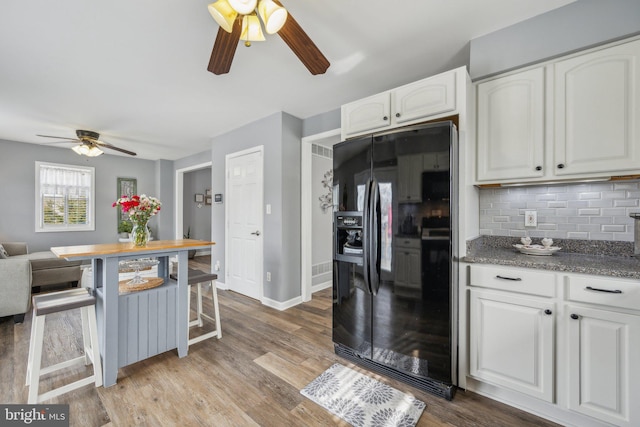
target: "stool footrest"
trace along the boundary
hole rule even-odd
[[[215,337],[220,338],[220,333],[219,335],[217,328],[216,330],[206,333],[188,340],[188,344],[191,345],[207,339]]]
[[[65,368],[81,364],[84,365],[85,357],[83,354],[82,356],[72,359],[53,365],[41,368],[40,371],[40,375],[42,375],[57,371]]]
[[[84,386],[92,384],[96,381],[94,376],[90,376],[60,387],[38,395],[36,404],[66,393]]]

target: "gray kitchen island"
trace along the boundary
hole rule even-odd
[[[93,272],[93,282],[91,286],[95,294],[98,331],[103,370],[103,385],[107,387],[116,384],[118,369],[172,349],[177,349],[179,358],[186,356],[188,351],[188,251],[210,247],[214,242],[189,239],[151,241],[144,247],[137,247],[130,243],[119,243],[54,247],[50,249],[56,256],[69,260],[90,260]],[[153,288],[129,292],[119,292],[119,262],[142,258],[156,259],[158,263],[158,279],[162,284]],[[172,257],[177,258],[177,281],[170,278],[170,261]]]

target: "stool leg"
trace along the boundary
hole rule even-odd
[[[29,385],[28,404],[34,404],[38,403],[38,394],[42,353],[44,334],[45,315],[44,315],[34,317],[33,321],[35,325],[34,329],[35,335],[31,337],[33,354],[31,358],[30,357],[31,367],[29,377]]]
[[[89,365],[91,362],[90,350],[88,347],[90,343],[90,337],[88,311],[88,307],[82,307],[80,311],[81,311],[81,316],[82,334],[83,342],[85,357],[85,365]]]
[[[30,383],[34,352],[36,332],[36,316],[34,311],[32,314],[31,332],[30,336],[29,351],[27,363],[26,379],[25,384],[27,387]]]
[[[95,305],[87,306],[88,327],[89,331],[93,366],[95,378],[95,386],[98,387],[102,386],[103,382],[103,378],[101,358],[99,348],[97,325]]]
[[[198,322],[198,326],[201,327],[203,326],[202,315],[203,311],[202,304],[202,294],[201,283],[197,283],[197,309],[198,319],[197,317]]]
[[[215,319],[216,324],[217,338],[219,339],[222,337],[221,330],[220,318],[217,291],[216,281],[211,281],[212,294]]]

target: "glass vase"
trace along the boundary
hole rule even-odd
[[[140,247],[146,247],[150,237],[150,233],[147,226],[147,221],[142,223],[134,223],[131,233],[131,239],[135,246]]]

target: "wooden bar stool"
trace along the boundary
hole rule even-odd
[[[188,346],[216,336],[219,340],[222,337],[216,284],[217,274],[207,273],[189,268],[188,275],[189,295],[191,295],[191,289],[192,285],[197,285],[197,316],[195,320],[189,320],[189,328],[196,326],[203,327],[203,317],[211,321],[215,322],[216,329],[188,340]],[[213,317],[203,312],[202,295],[202,285],[209,283],[211,284],[213,306],[214,312]],[[190,302],[191,298],[189,296],[188,303],[188,308],[187,313],[190,313]],[[176,275],[170,275],[175,281]]]
[[[28,404],[36,404],[78,388],[93,383],[98,387],[102,385],[102,368],[98,342],[95,305],[95,298],[86,287],[68,290],[32,296],[33,314],[26,378],[26,384],[29,388]],[[81,310],[81,315],[84,355],[47,367],[41,367],[45,319],[47,314],[55,313],[78,308]],[[41,376],[81,363],[85,365],[93,364],[93,375],[62,386],[39,395],[39,384]]]

